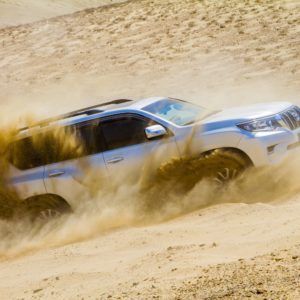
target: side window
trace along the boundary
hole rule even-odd
[[[84,155],[90,155],[98,153],[102,151],[103,151],[103,142],[98,122],[92,122],[94,123],[85,124],[77,126],[76,130],[76,134],[78,138],[81,142],[84,149]]]
[[[150,125],[154,125],[149,121],[141,119],[131,116],[125,116],[115,119],[113,119],[102,122],[100,125],[106,146],[105,149],[110,150],[128,146],[143,143],[147,141],[145,133],[145,128]]]
[[[17,169],[25,170],[45,165],[64,161],[74,159],[88,155],[94,154],[101,151],[102,146],[98,124],[94,122],[93,124],[89,124],[74,126],[63,127],[41,133],[15,141],[8,147],[8,159]]]
[[[30,169],[53,163],[72,159],[84,155],[84,148],[74,133],[74,131],[70,126],[65,128],[58,128],[52,131],[47,131],[15,141],[8,148],[8,159],[13,165],[19,169],[24,170]]]
[[[41,153],[37,152],[35,148],[32,138],[25,138],[20,140],[19,140],[12,143],[8,148],[8,158],[9,162],[19,169],[24,170],[34,168],[43,165],[43,159]]]

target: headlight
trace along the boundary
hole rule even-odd
[[[293,117],[296,122],[300,122],[300,111],[299,107],[293,107],[295,108],[289,111],[289,112]]]
[[[255,120],[238,124],[236,125],[240,128],[250,132],[273,131],[277,129],[283,127],[280,121],[282,121],[280,116],[278,115],[275,116],[269,117]]]

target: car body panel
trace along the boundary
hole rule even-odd
[[[27,170],[20,170],[11,165],[10,164],[8,172],[8,181],[9,185],[13,186],[15,190],[18,194],[21,199],[25,199],[35,195],[38,195],[46,193],[46,189],[45,187],[44,180],[45,166],[34,168]]]
[[[96,195],[99,190],[105,186],[108,176],[102,152],[96,154],[77,159],[52,164],[45,166],[45,175],[44,180],[47,193],[59,195],[67,201],[74,209],[81,205],[83,199],[85,200],[91,198]],[[51,176],[52,173],[55,176]]]
[[[230,108],[221,111],[211,116],[204,121],[204,123],[220,122],[224,122],[228,121],[232,123],[233,122],[239,122],[252,120],[264,117],[272,116],[285,110],[292,106],[292,104],[288,102],[273,102],[267,103],[256,104],[245,106]]]
[[[262,132],[251,134],[245,135],[244,134],[237,147],[247,154],[253,163],[256,167],[268,165],[272,165],[280,163],[290,153],[289,146],[299,142],[300,138],[300,127],[298,130],[292,131],[285,129],[269,132]],[[267,151],[270,146],[271,151]]]
[[[161,139],[149,141],[145,143],[130,146],[103,152],[104,159],[111,179],[115,184],[126,183],[133,183],[145,181],[147,176],[155,171],[163,164],[174,158],[179,158],[179,153],[174,136],[169,136]]]

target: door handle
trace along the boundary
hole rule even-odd
[[[62,175],[66,172],[63,170],[52,170],[54,171],[50,171],[48,174],[49,177],[57,177]]]
[[[114,164],[124,160],[124,157],[115,157],[113,158],[108,160],[107,163],[110,164]]]

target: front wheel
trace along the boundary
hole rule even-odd
[[[179,194],[185,193],[192,189],[198,183],[203,180],[213,181],[219,185],[222,185],[240,177],[246,169],[252,166],[250,159],[244,154],[230,148],[224,149],[217,149],[201,154],[199,157],[193,158],[188,157],[184,158],[174,159],[163,165],[159,169],[153,180],[143,189],[147,191],[152,190],[159,192]]]
[[[217,149],[205,155],[206,161],[206,165],[209,170],[208,178],[212,180],[219,185],[223,185],[228,183],[233,180],[240,178],[244,171],[252,165],[252,164],[249,158],[233,150],[221,149]]]

